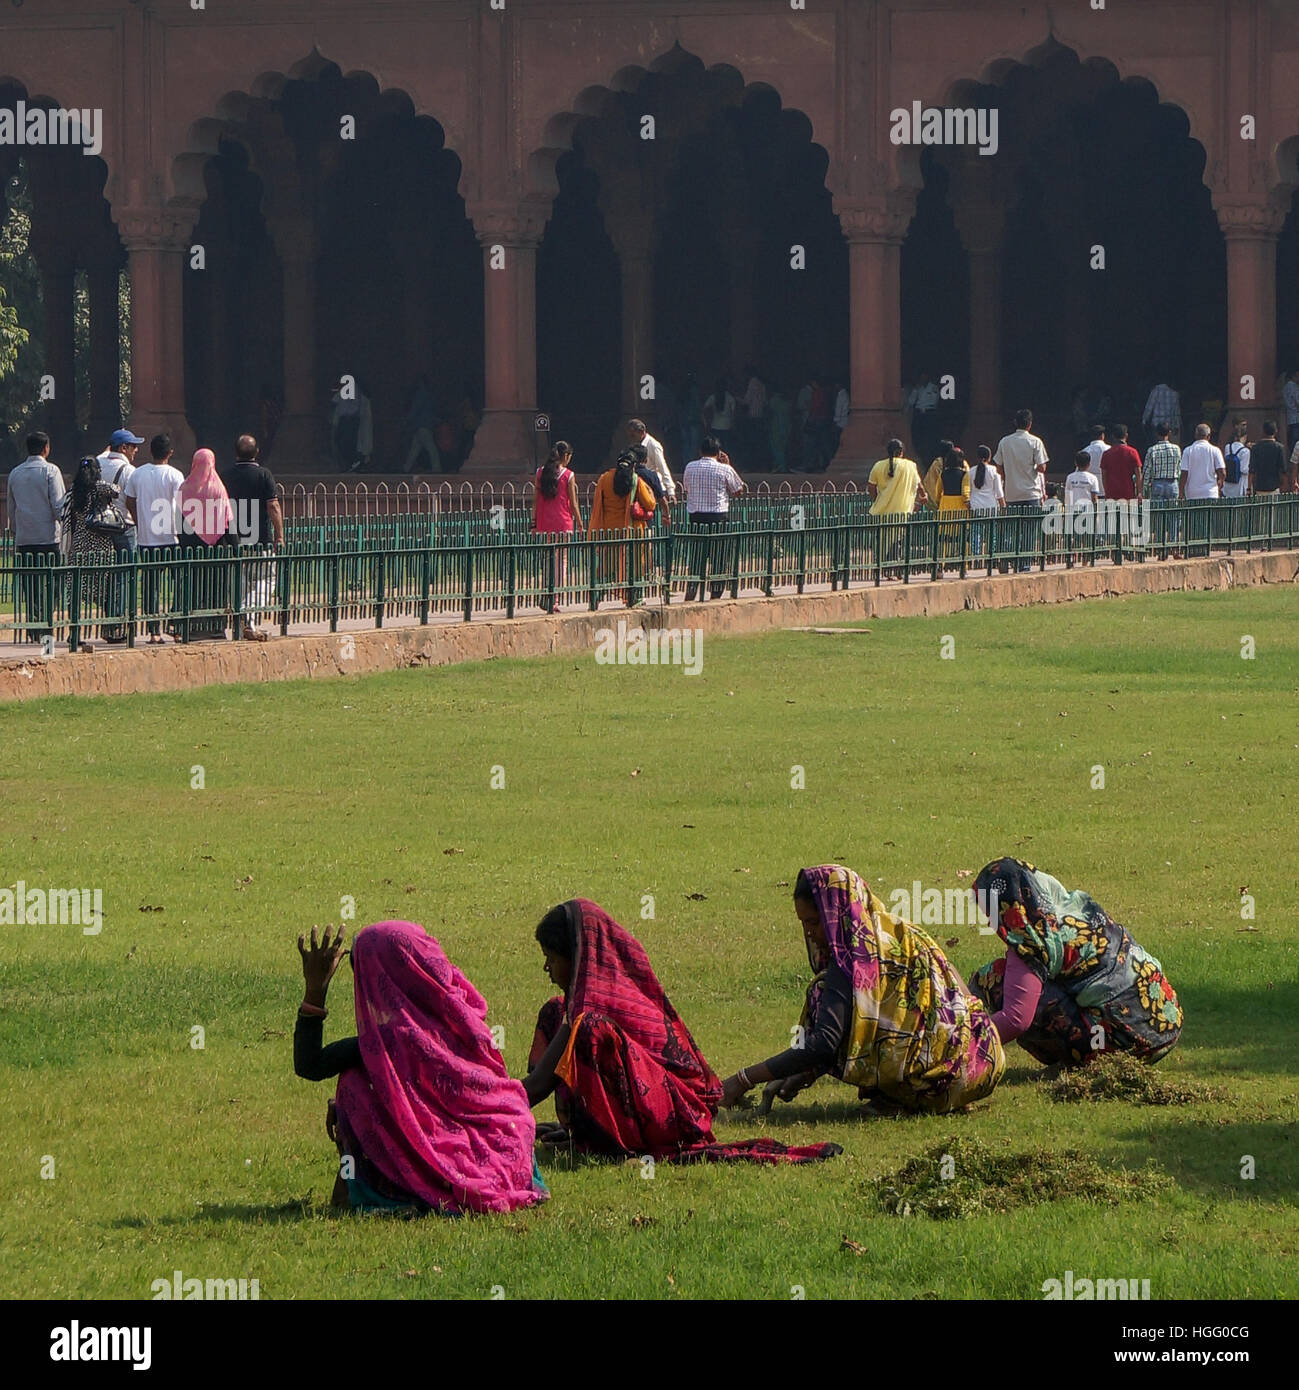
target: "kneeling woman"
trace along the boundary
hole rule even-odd
[[[319,944],[313,927],[309,948],[299,936],[306,990],[294,1035],[294,1072],[311,1081],[339,1075],[336,1099],[330,1103],[327,1130],[344,1158],[333,1201],[360,1209],[423,1212],[505,1211],[532,1205],[548,1195],[533,1161],[535,1126],[522,1085],[510,1078],[485,1022],[486,1004],[471,984],[419,925],[391,920],[361,929],[351,950],[358,1035],[322,1047],[326,989],[344,953],[342,928],[333,939],[328,928]]]
[[[802,1044],[740,1071],[726,1080],[723,1104],[731,1105],[756,1084],[768,1083],[768,1095],[788,1100],[826,1073],[859,1088],[859,1097],[887,1108],[940,1113],[958,1109],[989,1096],[1001,1078],[1006,1060],[989,1011],[971,992],[928,934],[889,913],[855,872],[837,864],[802,869],[795,885],[794,899],[815,977],[809,988],[798,1034]]]
[[[642,945],[594,902],[579,898],[553,908],[536,928],[548,976],[565,993],[546,1002],[539,1015],[524,1086],[534,1107],[553,1092],[561,1129],[576,1149],[597,1153],[646,1155],[670,1159],[816,1161],[841,1152],[838,1145],[821,1144],[792,1148],[764,1139],[718,1144],[711,1129],[723,1088],[657,980]]]
[[[1158,960],[1146,953],[1085,891],[1068,891],[1057,879],[1018,859],[1002,858],[986,866],[975,880],[980,903],[996,902],[989,915],[997,918],[997,934],[1008,944],[1006,955],[977,970],[969,983],[994,1012],[994,1021],[1004,1044],[1014,1041],[1043,1065],[1083,1064],[1104,1051],[1122,1051],[1150,1063],[1160,1060],[1179,1039],[1183,1012]]]

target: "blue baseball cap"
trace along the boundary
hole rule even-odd
[[[142,437],[135,436],[129,429],[122,428],[113,432],[109,442],[111,448],[118,448],[124,445],[139,445],[145,442]]]

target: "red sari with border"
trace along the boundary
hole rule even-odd
[[[596,904],[582,898],[565,904],[575,940],[572,977],[565,999],[552,999],[541,1011],[528,1065],[535,1065],[565,1020],[571,1028],[569,1043],[557,1066],[556,1111],[578,1148],[593,1152],[644,1155],[676,1161],[719,1161],[812,1162],[841,1153],[840,1146],[826,1143],[794,1148],[764,1138],[723,1144],[714,1138],[711,1125],[722,1096],[721,1084],[657,980],[642,944]]]

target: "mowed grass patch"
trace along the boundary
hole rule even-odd
[[[1047,1277],[1149,1277],[1154,1296],[1279,1296],[1295,1292],[1296,942],[1293,914],[1299,660],[1294,590],[1277,588],[879,622],[852,640],[799,631],[705,643],[703,672],[598,666],[593,655],[124,699],[46,701],[0,711],[6,735],[4,883],[102,889],[104,928],[0,925],[0,1093],[6,1104],[0,1291],[10,1295],[145,1296],[157,1277],[258,1277],[262,1297],[544,1297],[1037,1296]],[[719,1073],[785,1047],[809,972],[789,894],[799,866],[839,860],[862,872],[887,902],[893,889],[968,887],[964,872],[1009,852],[1089,890],[1162,961],[1186,1008],[1185,1036],[1158,1074],[1212,1087],[1218,1099],[1162,1106],[1054,1103],[1040,1069],[1015,1047],[1000,1091],[969,1115],[862,1120],[850,1089],[827,1080],[764,1120],[743,1111],[721,1117],[717,1133],[840,1142],[844,1156],[803,1170],[546,1163],[553,1201],[511,1217],[407,1223],[336,1216],[327,1209],[335,1162],[322,1128],[329,1087],[296,1080],[290,1040],[301,987],[296,934],[355,905],[355,925],[396,916],[423,922],[486,995],[512,1071],[522,1072],[537,1009],[549,992],[531,930],[548,906],[577,893],[597,899],[645,942],[660,978]],[[1168,1190],[1111,1208],[1090,1191],[1024,1209],[940,1223],[886,1216],[864,1196],[866,1182],[941,1144],[969,1139],[1000,1153],[1077,1150],[1100,1164],[1168,1174]],[[966,974],[997,945],[970,925],[928,926]],[[333,985],[327,1040],[353,1029],[347,966]]]

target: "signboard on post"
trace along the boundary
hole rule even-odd
[[[549,415],[545,413],[539,413],[535,416],[534,425],[534,432],[538,434],[549,433],[551,426],[551,419]]]

